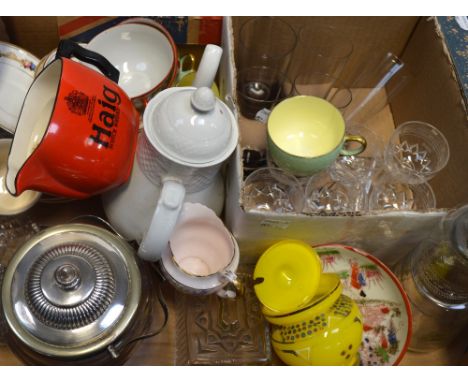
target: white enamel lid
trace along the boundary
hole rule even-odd
[[[145,132],[152,145],[163,155],[177,163],[195,167],[203,167],[218,164],[228,158],[235,149],[238,141],[238,126],[234,116],[225,104],[215,97],[211,89],[204,87],[199,88],[191,87],[166,89],[151,100],[145,110],[143,118]]]

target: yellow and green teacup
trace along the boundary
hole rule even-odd
[[[179,61],[179,71],[176,79],[175,86],[180,87],[184,87],[193,86],[192,84],[195,79],[196,75],[196,70],[195,68],[196,64],[196,60],[194,55],[190,53],[191,54],[184,55]],[[214,81],[211,88],[214,93],[216,97],[220,98],[218,87]]]
[[[339,155],[347,156],[359,154],[365,150],[367,144],[364,137],[357,135],[345,135],[345,122],[339,110],[330,103],[322,98],[310,96],[295,96],[280,102],[273,110],[269,117],[267,127],[267,139],[268,149],[272,159],[280,167],[298,176],[309,176],[321,171],[331,165]],[[358,147],[345,150],[344,145],[348,142],[358,142]]]

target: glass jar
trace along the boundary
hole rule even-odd
[[[447,346],[468,324],[468,204],[447,214],[440,226],[435,229],[430,238],[419,244],[413,253],[398,263],[395,269],[411,302],[413,315],[413,332],[410,350],[424,352]]]

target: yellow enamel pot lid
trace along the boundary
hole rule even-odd
[[[264,252],[256,264],[253,276],[254,282],[254,289],[257,297],[264,306],[270,310],[278,314],[292,312],[304,306],[313,298],[317,291],[319,284],[321,272],[321,264],[320,259],[316,251],[305,242],[293,240],[284,240],[273,245]]]
[[[288,316],[292,321],[296,321],[302,319],[306,316],[313,316],[326,311],[334,304],[341,294],[343,289],[338,275],[333,273],[322,273],[320,278],[319,285],[315,294],[311,300],[304,306],[293,312],[286,314],[279,314],[274,311],[272,311],[266,307],[262,307],[262,311],[268,320],[276,318],[282,319]],[[287,322],[284,319],[283,322]]]

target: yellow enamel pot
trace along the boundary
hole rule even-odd
[[[363,324],[362,316],[355,302],[347,296],[341,295],[328,311],[302,321],[298,321],[289,325],[273,326],[272,331],[272,347],[280,359],[286,364],[296,366],[336,366],[355,365],[359,364],[358,350],[362,340]]]

